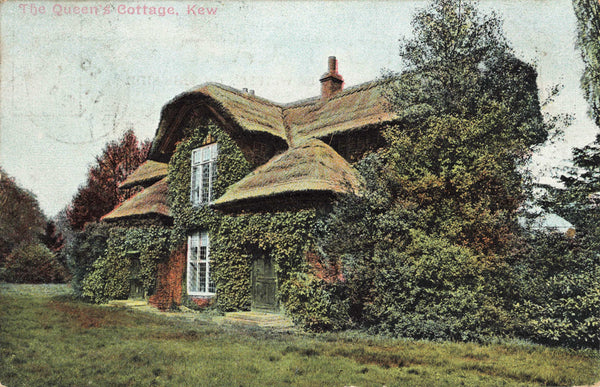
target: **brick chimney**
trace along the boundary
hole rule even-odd
[[[342,76],[338,73],[337,68],[337,60],[335,56],[329,56],[328,61],[328,72],[324,74],[320,79],[321,85],[322,99],[328,99],[336,93],[342,90],[344,81]]]

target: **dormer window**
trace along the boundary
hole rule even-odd
[[[191,192],[191,203],[194,205],[205,205],[210,203],[213,199],[212,190],[217,174],[217,166],[216,164],[218,152],[218,148],[217,143],[213,143],[194,150],[192,151]]]

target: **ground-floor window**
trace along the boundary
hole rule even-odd
[[[215,294],[215,285],[210,276],[210,248],[208,232],[204,231],[192,233],[188,238],[187,271],[187,290],[189,295],[211,295]]]

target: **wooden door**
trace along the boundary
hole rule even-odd
[[[141,278],[141,268],[139,258],[137,254],[135,257],[131,259],[130,284],[130,288],[129,299],[137,300],[146,298],[145,297],[143,285]]]
[[[252,309],[255,310],[278,311],[277,292],[277,281],[275,269],[272,261],[266,253],[256,254],[253,262],[251,283],[252,291]]]

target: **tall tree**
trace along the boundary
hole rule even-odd
[[[408,205],[421,207],[422,227],[428,232],[438,232],[454,241],[484,253],[500,252],[506,248],[523,195],[518,165],[527,160],[534,146],[543,142],[548,137],[548,128],[543,122],[537,90],[535,69],[516,58],[503,34],[502,22],[495,14],[481,15],[473,1],[436,0],[413,17],[413,38],[402,40],[400,54],[406,69],[397,82],[392,82],[388,93],[392,108],[404,118],[403,123],[388,130],[385,134],[390,146],[387,154],[397,196]]]
[[[577,44],[581,51],[581,55],[585,65],[584,72],[581,78],[581,85],[590,108],[590,115],[595,121],[596,125],[600,127],[600,3],[596,0],[573,0],[573,4],[578,23],[578,29]]]
[[[500,330],[509,321],[510,289],[506,281],[507,268],[521,239],[518,230],[517,211],[524,198],[519,165],[528,160],[534,146],[546,140],[549,128],[542,118],[534,68],[515,57],[503,34],[501,21],[495,14],[481,15],[474,2],[463,0],[433,0],[413,17],[413,38],[401,40],[400,54],[405,72],[389,78],[387,94],[391,109],[400,116],[400,122],[387,128],[383,133],[388,145],[387,149],[365,159],[357,167],[366,179],[367,193],[360,199],[340,201],[325,225],[324,252],[342,258],[351,304],[351,315],[356,319],[397,334],[431,338],[473,339]],[[357,239],[356,229],[363,230]]]
[[[146,159],[150,145],[149,141],[140,143],[132,130],[128,130],[120,140],[108,143],[100,156],[96,157],[96,164],[89,169],[86,185],[80,187],[67,211],[67,217],[74,230],[82,230],[86,223],[97,221],[116,206],[134,194],[136,190],[119,190],[118,186]]]
[[[46,225],[45,217],[34,194],[18,186],[13,179],[0,168],[0,261],[10,253],[14,247],[23,242],[30,242],[37,238],[44,233]]]

